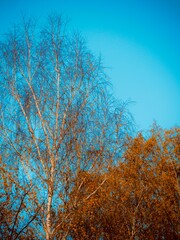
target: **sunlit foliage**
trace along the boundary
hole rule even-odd
[[[49,240],[60,239],[178,239],[180,234],[179,221],[179,207],[180,197],[179,184],[180,132],[179,128],[165,131],[154,126],[147,137],[140,134],[133,136],[133,120],[127,109],[127,103],[118,103],[114,100],[109,91],[109,83],[100,59],[95,57],[87,48],[84,40],[80,34],[72,32],[64,18],[57,16],[50,16],[45,26],[40,27],[32,20],[25,21],[6,35],[5,39],[0,42],[0,87],[1,91],[0,102],[0,164],[1,183],[0,214],[0,239],[45,239]]]

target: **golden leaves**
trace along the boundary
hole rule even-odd
[[[71,231],[73,239],[97,239],[103,235],[106,239],[132,239],[136,238],[141,239],[178,239],[179,235],[179,214],[178,212],[180,199],[177,188],[177,177],[174,173],[173,166],[178,169],[178,163],[174,162],[172,166],[172,157],[177,146],[175,144],[173,149],[168,147],[163,143],[171,144],[171,139],[165,134],[159,132],[157,137],[154,133],[147,140],[140,134],[134,139],[130,139],[128,148],[124,155],[124,162],[119,164],[119,166],[110,167],[108,171],[100,174],[90,173],[84,171],[78,174],[75,182],[75,186],[70,196],[70,202],[75,201],[74,195],[76,198],[76,207],[72,218],[71,227]],[[107,180],[100,186],[103,179]],[[86,197],[94,192],[89,198]],[[171,129],[171,134],[174,132]]]

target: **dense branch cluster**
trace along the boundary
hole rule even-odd
[[[72,32],[63,18],[58,16],[50,16],[45,26],[39,27],[33,20],[23,21],[22,25],[14,28],[0,43],[0,87],[1,91],[0,102],[0,143],[1,179],[0,220],[1,224],[0,231],[1,239],[148,239],[178,239],[179,235],[178,214],[178,205],[180,200],[178,163],[179,157],[179,129],[163,132],[154,130],[149,138],[145,139],[140,135],[135,138],[132,137],[133,124],[131,115],[127,112],[126,103],[117,103],[109,94],[107,78],[105,74],[100,60],[92,55],[80,34]]]

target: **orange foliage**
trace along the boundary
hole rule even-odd
[[[120,162],[118,166],[110,167],[107,172],[99,174],[84,172],[80,172],[77,176],[74,188],[71,194],[69,204],[73,210],[71,217],[70,234],[74,239],[168,239],[179,239],[180,235],[179,214],[179,205],[180,201],[178,177],[179,162],[179,152],[180,148],[179,141],[179,130],[175,129],[164,133],[154,132],[146,141],[140,133],[136,138],[129,141],[127,150],[124,155],[123,162]]]

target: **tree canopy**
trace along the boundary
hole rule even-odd
[[[133,122],[131,114],[127,111],[127,104],[123,102],[117,102],[111,95],[109,89],[109,83],[100,59],[93,55],[80,34],[71,30],[66,19],[60,16],[50,16],[44,26],[39,26],[32,20],[24,21],[10,32],[6,36],[0,43],[0,109],[1,113],[0,124],[1,197],[0,232],[1,239],[139,239],[178,239],[180,231],[178,221],[179,214],[178,210],[180,197],[179,184],[180,129],[176,128],[168,131],[152,128],[150,136],[144,137],[140,134],[133,138]]]

